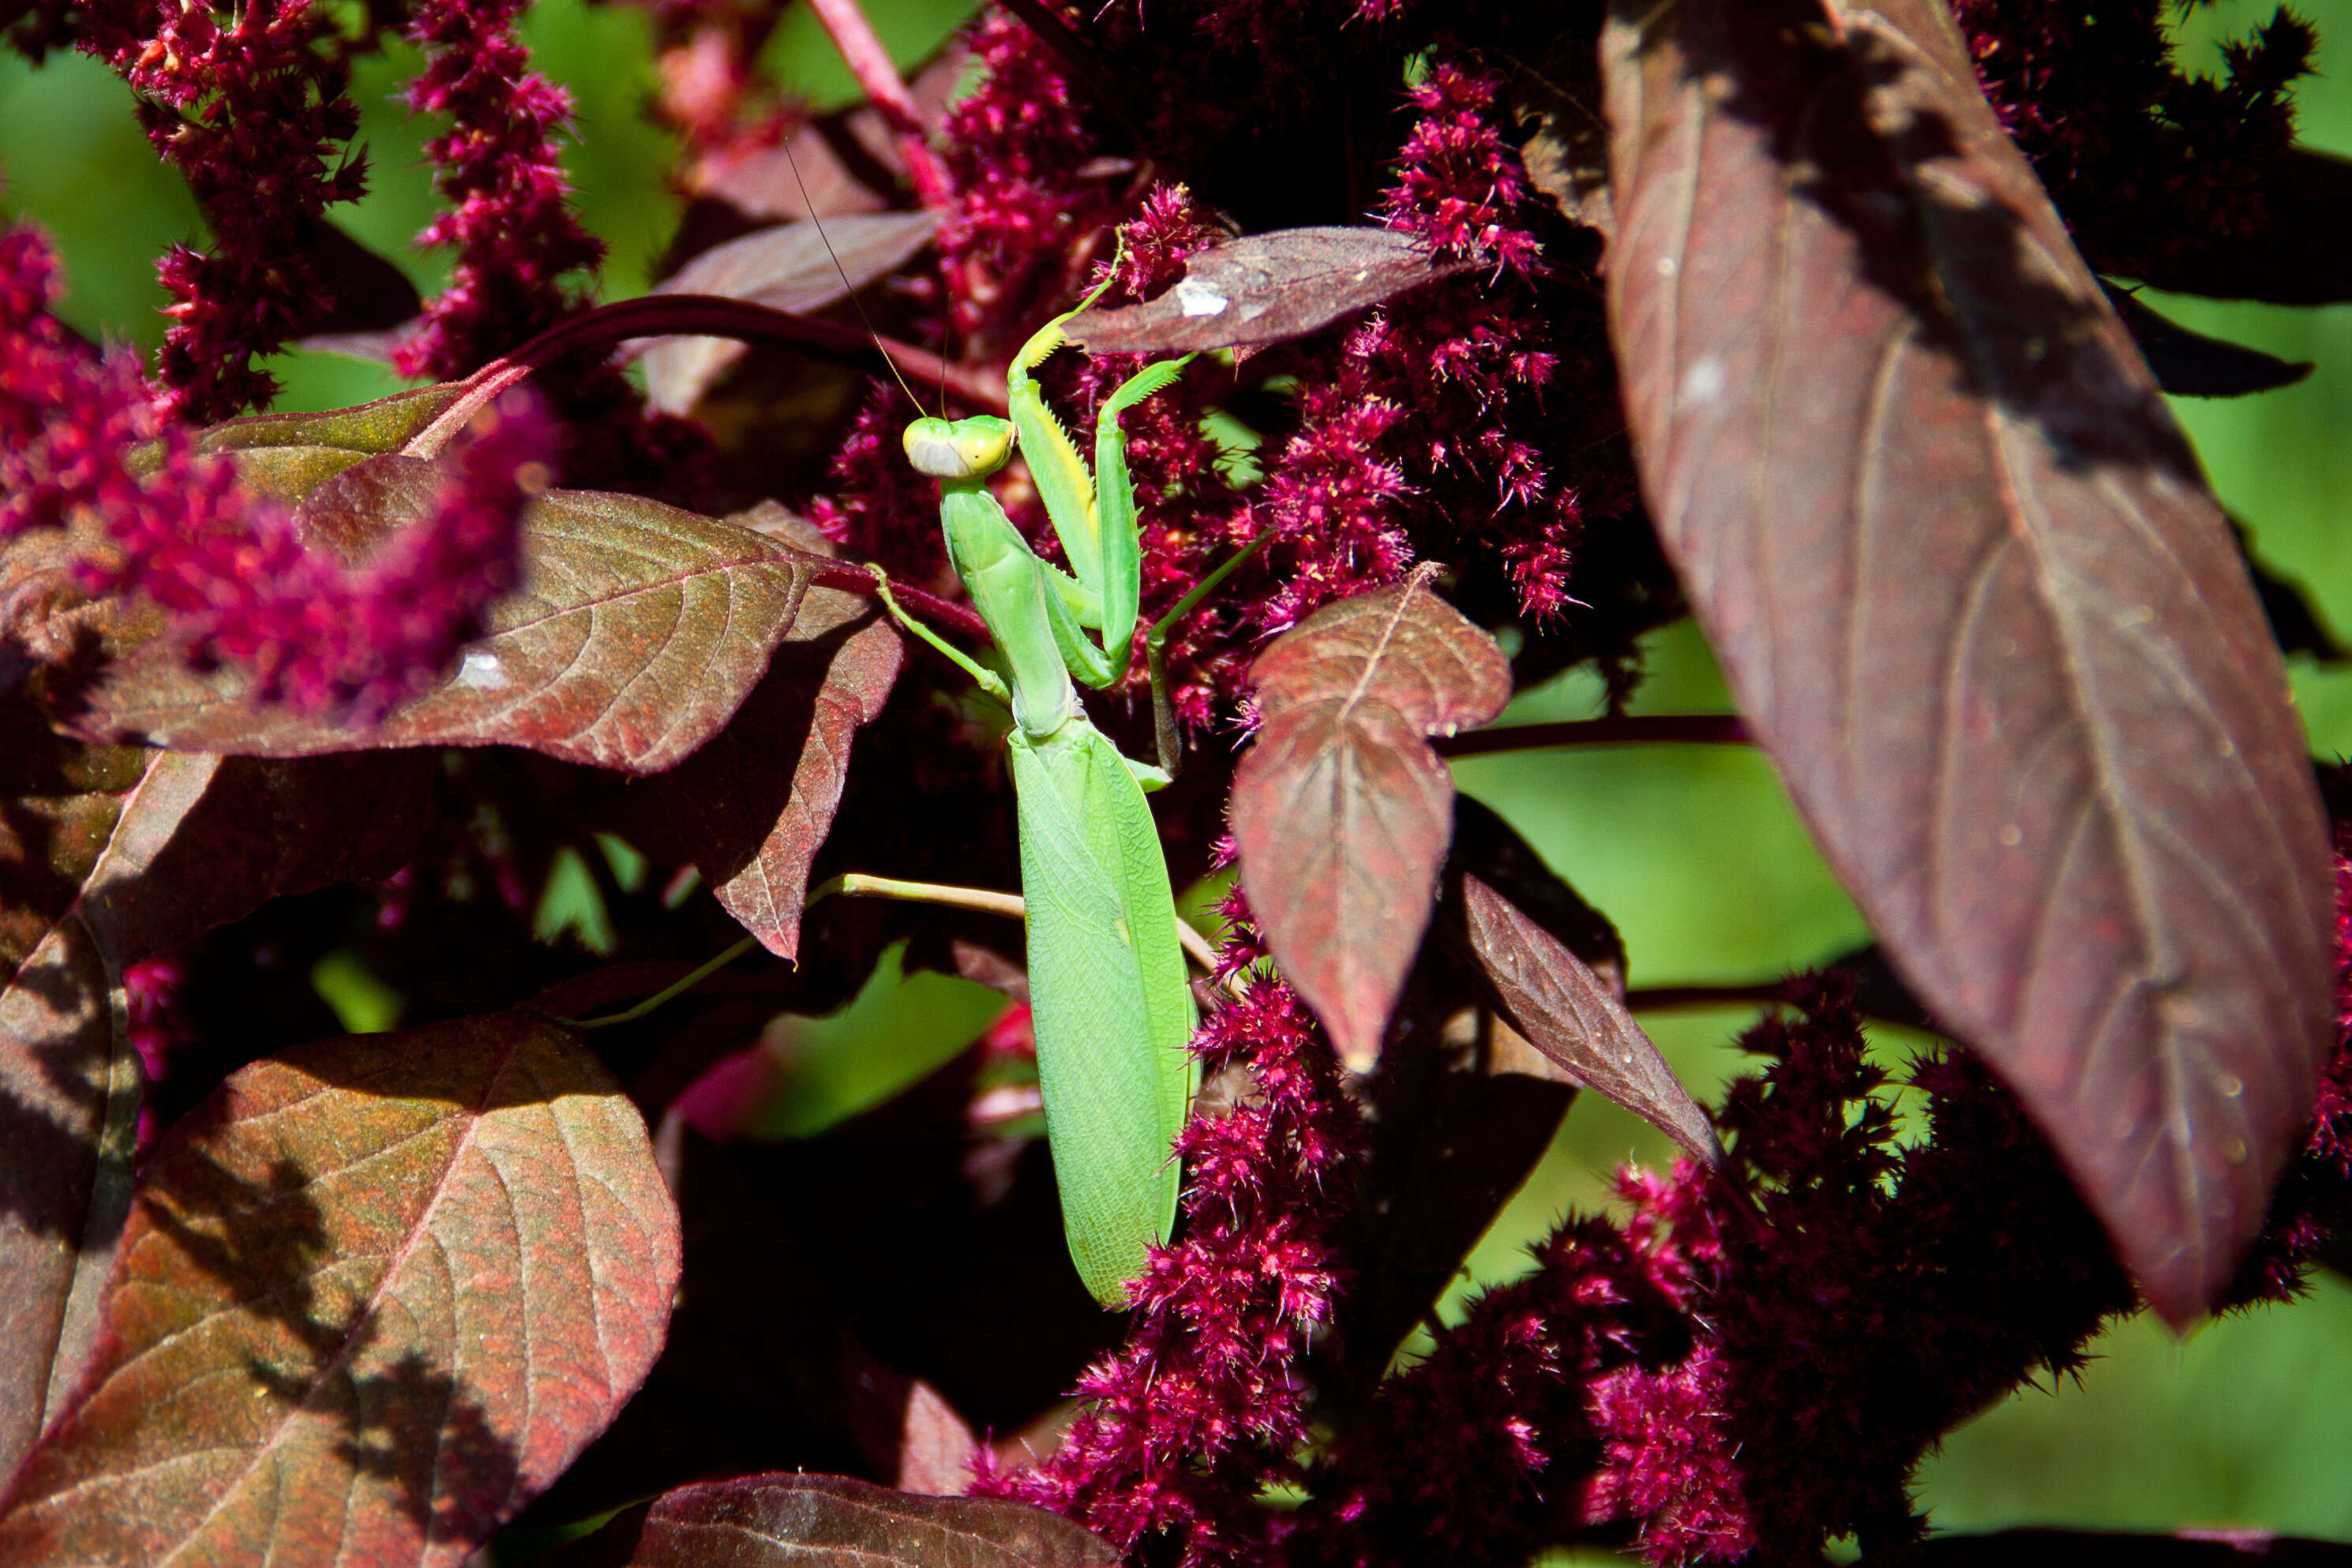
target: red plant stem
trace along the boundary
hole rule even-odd
[[[950,602],[894,578],[891,592],[902,607],[926,620],[944,626],[983,643],[992,639],[985,623],[978,614],[967,606]],[[820,572],[814,580],[815,585],[837,588],[870,595],[875,593],[877,579],[867,569],[845,563],[838,567]]]
[[[940,386],[977,406],[1002,414],[1007,407],[1004,385],[914,346],[836,323],[736,300],[688,294],[656,294],[601,308],[567,320],[479,370],[463,383],[464,394],[403,448],[410,456],[431,458],[495,397],[561,355],[629,339],[658,335],[709,335],[748,342],[784,343],[853,362],[882,356],[915,381]]]
[[[1665,715],[1658,716],[1624,716],[1587,721],[1507,726],[1432,741],[1439,754],[1454,758],[1518,751],[1605,744],[1753,744],[1754,738],[1738,715]]]
[[[917,196],[929,210],[944,211],[953,204],[953,188],[942,165],[933,153],[914,100],[857,0],[808,0],[811,7],[833,39],[851,72],[895,135]]]

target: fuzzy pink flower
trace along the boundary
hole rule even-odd
[[[1124,1548],[1163,1535],[1184,1568],[1274,1562],[1276,1521],[1257,1501],[1267,1482],[1293,1475],[1292,1456],[1307,1436],[1307,1350],[1341,1285],[1336,1233],[1352,1192],[1347,1168],[1359,1156],[1362,1132],[1353,1106],[1340,1091],[1336,1059],[1295,994],[1278,981],[1255,979],[1242,1000],[1208,1017],[1193,1043],[1206,1080],[1247,1086],[1229,1110],[1196,1116],[1177,1141],[1189,1174],[1182,1237],[1153,1253],[1147,1276],[1132,1286],[1135,1316],[1127,1347],[1087,1373],[1077,1392],[1091,1402],[1047,1463],[1029,1472],[984,1476],[978,1489],[1038,1503],[1071,1515]],[[1263,956],[1254,930],[1239,920],[1221,960],[1234,973]]]
[[[419,243],[458,252],[450,287],[425,310],[424,330],[400,353],[402,374],[444,380],[462,375],[553,324],[578,302],[564,279],[601,262],[604,247],[583,229],[567,205],[568,189],[554,139],[572,111],[569,93],[528,69],[528,52],[513,31],[526,0],[422,0],[413,13],[407,37],[428,55],[427,68],[411,85],[407,100],[417,111],[447,115],[452,129],[426,143],[426,154],[439,169],[438,188],[454,207],[429,225]]]
[[[268,404],[277,393],[276,378],[252,365],[334,309],[333,288],[311,259],[324,207],[364,194],[364,158],[339,151],[358,129],[358,110],[345,93],[349,74],[327,17],[304,0],[252,0],[224,14],[203,5],[146,0],[97,0],[85,13],[80,47],[108,61],[140,96],[140,118],[159,154],[184,173],[213,233],[209,249],[174,245],[159,263],[159,277],[174,301],[158,366],[167,410],[201,424]]]
[[[451,478],[436,506],[355,567],[305,548],[287,510],[243,490],[231,460],[200,452],[185,426],[158,416],[130,358],[101,357],[71,339],[46,310],[54,291],[54,263],[37,232],[21,226],[0,235],[0,536],[88,519],[110,540],[102,556],[80,563],[88,589],[139,594],[172,616],[172,632],[199,664],[229,661],[253,672],[255,698],[345,709],[362,721],[375,717],[442,671],[461,643],[478,633],[483,610],[514,583],[517,531],[523,504],[547,483],[554,431],[534,403],[520,399],[496,411],[447,467]],[[150,444],[142,472],[130,466],[135,443]]]
[[[130,445],[152,434],[157,424],[134,358],[121,351],[102,360],[48,313],[58,289],[54,255],[44,235],[27,224],[0,232],[0,541],[33,527],[64,527],[81,508],[107,517],[149,503],[146,492],[121,468],[121,454]]]

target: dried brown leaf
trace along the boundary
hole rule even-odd
[[[1650,506],[1744,710],[1842,877],[1921,996],[2020,1090],[2159,1310],[2177,1322],[2195,1315],[2229,1280],[2300,1130],[2332,1028],[2328,845],[2283,670],[2220,513],[2128,339],[1979,89],[1942,0],[1696,0],[1666,8],[1617,5],[1605,43],[1618,233],[1608,264],[1612,327]]]

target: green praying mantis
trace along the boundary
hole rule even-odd
[[[1170,1147],[1186,1120],[1198,1073],[1186,1046],[1197,1024],[1168,872],[1144,790],[1168,782],[1179,759],[1160,650],[1169,629],[1256,549],[1251,545],[1212,573],[1146,635],[1161,758],[1157,768],[1126,759],[1087,717],[1074,682],[1108,689],[1127,676],[1139,613],[1141,563],[1137,506],[1120,416],[1176,380],[1192,356],[1150,364],[1117,388],[1097,414],[1091,473],[1030,374],[1065,343],[1064,326],[1075,310],[1048,322],[1016,354],[1008,372],[1009,417],[918,418],[904,434],[908,460],[941,484],[941,521],[950,561],[999,649],[1003,673],[981,666],[900,608],[877,577],[880,595],[895,619],[962,668],[1013,716],[1006,742],[1014,787],[1038,1073],[1068,1246],[1078,1272],[1097,1300],[1115,1309],[1173,1224],[1181,1176]],[[1071,569],[1063,571],[1036,555],[985,486],[1019,445]]]

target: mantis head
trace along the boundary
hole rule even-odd
[[[1014,443],[1014,428],[1009,420],[991,416],[977,416],[953,422],[935,417],[920,417],[908,426],[902,440],[910,463],[921,474],[948,480],[976,480],[992,473],[1005,464]]]

